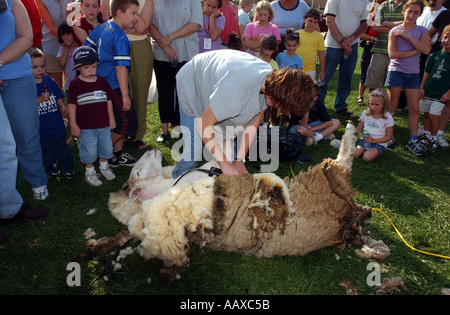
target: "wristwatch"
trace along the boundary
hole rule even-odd
[[[3,65],[3,63],[0,59],[0,69]]]
[[[245,164],[245,159],[236,158],[235,160],[241,162]]]

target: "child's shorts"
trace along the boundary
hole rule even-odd
[[[445,104],[437,100],[432,99],[428,98],[423,98],[425,99],[420,99],[419,104],[419,110],[422,112],[428,112],[433,115],[438,116],[440,116],[442,111],[445,106]]]
[[[392,87],[401,87],[407,89],[420,89],[420,77],[419,73],[415,74],[411,74],[395,71],[389,71],[387,75],[386,82],[385,86]]]
[[[104,128],[92,129],[84,129],[80,130],[80,138],[78,139],[79,145],[79,149],[80,161],[84,164],[92,164],[96,161],[98,157],[105,159],[109,159],[113,157],[113,148],[111,136],[111,132],[109,126]]]
[[[314,127],[319,125],[323,123],[321,120],[317,120],[308,124],[309,126]],[[294,124],[296,125],[292,125],[289,129],[290,132],[295,133],[298,126],[301,126],[298,124]],[[319,133],[321,132],[325,129],[319,129],[314,132]],[[335,118],[330,119],[333,120],[335,120]]]
[[[386,147],[378,143],[370,143],[371,147],[369,148],[374,148],[378,150],[380,156],[384,154],[386,150]],[[362,139],[358,142],[358,144],[356,145],[363,147],[364,145],[364,143]]]
[[[130,110],[126,111],[122,110],[123,105],[122,100],[122,96],[119,88],[115,89],[114,90],[115,95],[112,99],[113,110],[116,124],[116,128],[112,131],[117,134],[133,137],[136,135],[137,129],[137,115],[133,101],[131,101],[131,106]]]

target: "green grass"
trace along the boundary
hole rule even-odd
[[[0,227],[9,237],[9,241],[0,249],[0,294],[78,294],[83,295],[124,294],[160,294],[169,295],[224,294],[343,295],[346,290],[339,285],[343,280],[350,280],[360,294],[375,294],[376,288],[367,285],[366,278],[372,270],[366,270],[370,260],[357,256],[354,248],[347,248],[341,252],[334,246],[299,257],[254,258],[232,253],[206,250],[202,256],[198,247],[193,246],[190,267],[181,273],[181,280],[170,284],[160,276],[161,262],[155,259],[145,260],[136,253],[129,256],[122,262],[122,269],[109,274],[109,281],[101,278],[94,283],[90,283],[103,270],[105,262],[116,249],[94,261],[81,263],[81,286],[69,287],[65,281],[71,271],[66,270],[67,264],[84,250],[84,232],[91,227],[96,233],[95,238],[114,235],[124,227],[110,215],[107,206],[109,193],[118,191],[129,176],[129,168],[114,169],[117,179],[98,188],[89,187],[83,180],[83,168],[74,147],[73,152],[78,175],[74,180],[49,181],[50,197],[44,203],[32,200],[31,190],[18,171],[18,188],[27,204],[46,204],[52,210],[45,219],[36,221],[21,221]],[[406,113],[398,111],[394,133],[399,145],[394,149],[389,149],[381,159],[371,163],[365,163],[359,159],[354,161],[351,185],[355,189],[357,202],[384,210],[410,245],[423,251],[450,256],[450,149],[439,148],[436,152],[421,158],[411,155],[404,149],[408,136]],[[379,265],[388,272],[380,277],[403,277],[409,292],[399,294],[422,295],[438,295],[443,287],[450,288],[450,260],[419,253],[406,247],[386,218],[376,211],[367,223],[376,238],[382,240],[391,248],[391,256]],[[162,145],[156,142],[160,127],[156,103],[148,106],[148,130],[145,139],[150,146],[162,150],[165,164],[174,164],[169,150],[176,139]],[[294,161],[291,166],[295,174],[321,162],[323,158],[336,156],[337,152],[327,141],[321,141],[318,146],[304,148],[303,153],[312,155],[312,161],[301,165]],[[358,116],[364,110],[356,105],[359,71],[359,64],[354,74],[352,92],[348,100],[350,109]],[[325,101],[333,117],[339,118],[344,125],[336,133],[337,138],[342,138],[345,120],[335,115],[332,104],[335,94],[336,74]],[[280,177],[291,176],[290,163],[284,162],[276,172]],[[138,158],[143,152],[128,145],[125,150]],[[259,172],[257,163],[248,163],[250,172]],[[93,215],[85,214],[91,209],[97,209]],[[447,127],[446,138],[450,140],[450,133]],[[134,249],[139,243],[135,242],[130,244]]]

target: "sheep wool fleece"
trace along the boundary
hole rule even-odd
[[[355,194],[349,184],[351,176],[351,165],[357,138],[354,125],[348,124],[337,159],[328,159],[293,178],[280,179],[276,174],[267,173],[240,175],[222,175],[218,177],[208,177],[173,187],[151,199],[142,201],[132,201],[124,191],[110,194],[109,207],[112,214],[118,221],[127,226],[131,235],[142,242],[137,252],[145,258],[157,258],[163,261],[168,268],[189,266],[189,244],[197,244],[201,247],[262,257],[285,256],[303,256],[313,251],[338,244],[342,245],[349,244],[361,246],[362,223],[371,216],[371,209],[357,204],[352,200]]]

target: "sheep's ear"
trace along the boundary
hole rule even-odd
[[[142,194],[142,188],[136,188],[134,189],[129,192],[129,196],[131,201],[134,201],[139,198]]]

